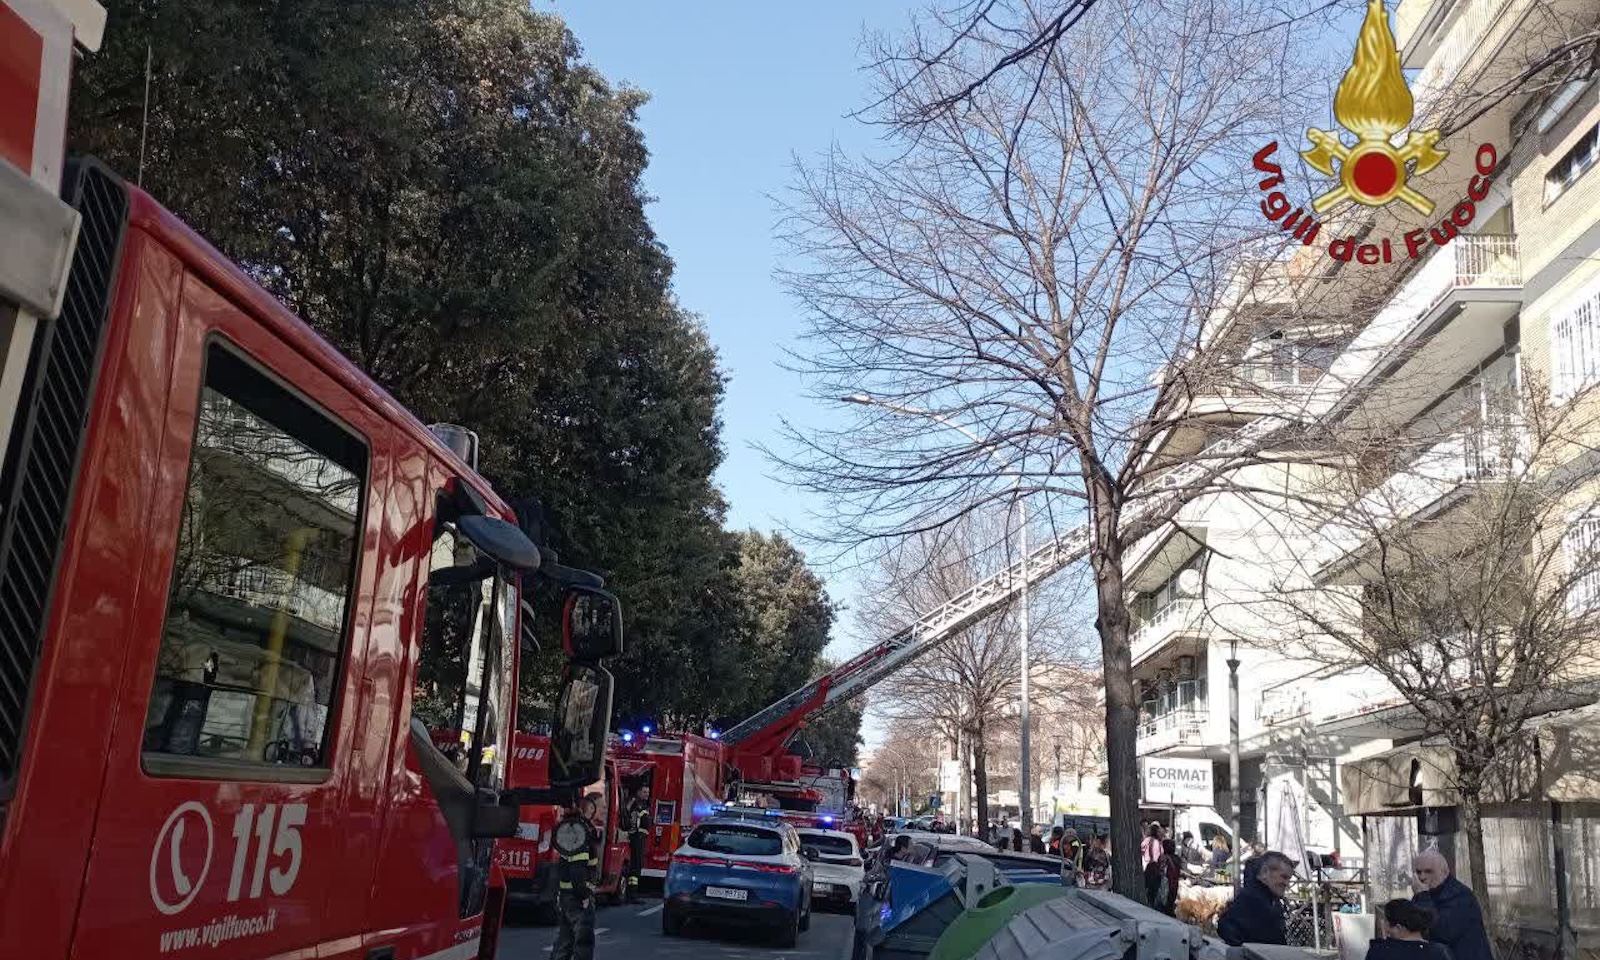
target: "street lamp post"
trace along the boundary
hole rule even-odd
[[[1230,656],[1226,662],[1229,672],[1229,719],[1230,729],[1229,762],[1230,789],[1232,794],[1231,825],[1233,836],[1233,847],[1230,877],[1236,895],[1240,887],[1240,870],[1242,839],[1240,835],[1241,786],[1240,761],[1240,710],[1238,676],[1237,638],[1230,638]]]
[[[1012,498],[1018,512],[1020,547],[1019,627],[1020,691],[1020,754],[1021,772],[1019,805],[1021,809],[1021,826],[1024,833],[1031,833],[1035,800],[1032,794],[1030,716],[1029,596],[1028,583],[1029,546],[1028,541],[1028,519],[1025,500],[1020,493],[1021,478],[1018,474]],[[905,415],[920,417],[957,431],[981,446],[984,442],[968,429],[936,412],[896,404],[861,393],[840,397],[841,402],[884,409]],[[1005,470],[1012,466],[992,451],[986,450],[989,456]]]

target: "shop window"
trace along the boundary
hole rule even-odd
[[[146,761],[161,757],[317,768],[328,766],[329,722],[333,710],[357,560],[367,450],[354,435],[219,344],[208,353],[163,634],[143,742]]]

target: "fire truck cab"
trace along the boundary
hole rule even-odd
[[[562,816],[561,805],[553,803],[523,803],[516,836],[497,843],[496,862],[505,877],[508,906],[531,910],[537,919],[552,919],[558,893],[556,868],[559,856],[552,846],[552,835]],[[606,757],[602,779],[581,789],[581,795],[600,798],[596,828],[605,839],[602,847],[600,880],[595,892],[601,896],[616,898],[621,894],[628,853],[627,838],[621,827],[621,814],[627,803],[616,759]],[[511,788],[542,792],[548,790],[549,735],[519,732],[514,735],[510,777]]]
[[[560,571],[476,471],[465,431],[432,432],[159,203],[97,164],[59,165],[73,29],[90,0],[0,0],[1,91],[9,114],[0,135],[0,347],[3,466],[0,472],[0,914],[6,954],[42,960],[202,956],[438,960],[493,956],[500,905],[493,845],[517,830],[517,809],[503,794],[514,721],[522,591],[538,581],[564,588],[567,648],[588,650],[564,680],[557,739],[572,772],[605,743],[611,680],[596,661],[620,643],[620,609],[605,592],[547,576]],[[10,124],[16,103],[34,104],[34,124]]]

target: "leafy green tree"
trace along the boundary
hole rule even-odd
[[[803,554],[780,533],[764,534],[751,530],[737,534],[739,561],[733,572],[733,582],[747,627],[737,649],[743,683],[740,689],[732,690],[727,712],[741,716],[753,713],[807,682],[815,675],[818,661],[829,640],[836,609],[819,577],[807,566]]]
[[[552,544],[569,563],[600,571],[626,605],[629,653],[617,662],[620,709],[696,717],[725,707],[723,690],[737,687],[741,665],[726,644],[746,634],[733,580],[739,565],[738,543],[721,529],[724,505],[711,477],[721,457],[717,408],[724,386],[704,331],[670,296],[671,263],[645,218],[641,176],[648,155],[634,119],[645,94],[611,85],[587,64],[563,22],[515,0],[284,0],[266,5],[236,0],[111,0],[106,47],[82,66],[73,103],[73,150],[98,155],[167,204],[426,421],[447,420],[471,426],[483,437],[483,467],[507,496],[535,496],[548,508]],[[542,661],[523,672],[549,685],[555,673]],[[535,682],[524,703],[545,699]]]

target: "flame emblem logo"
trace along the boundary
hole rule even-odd
[[[1407,177],[1426,173],[1444,160],[1449,152],[1437,148],[1439,130],[1411,131],[1403,147],[1393,147],[1392,138],[1413,121],[1415,102],[1402,74],[1399,54],[1383,0],[1369,0],[1351,65],[1339,84],[1334,102],[1334,115],[1339,124],[1358,138],[1356,145],[1347,147],[1339,133],[1310,127],[1306,135],[1313,147],[1300,153],[1309,165],[1340,182],[1338,186],[1313,200],[1312,208],[1321,215],[1347,201],[1378,208],[1398,198],[1425,216],[1432,214],[1434,203],[1407,185]]]

